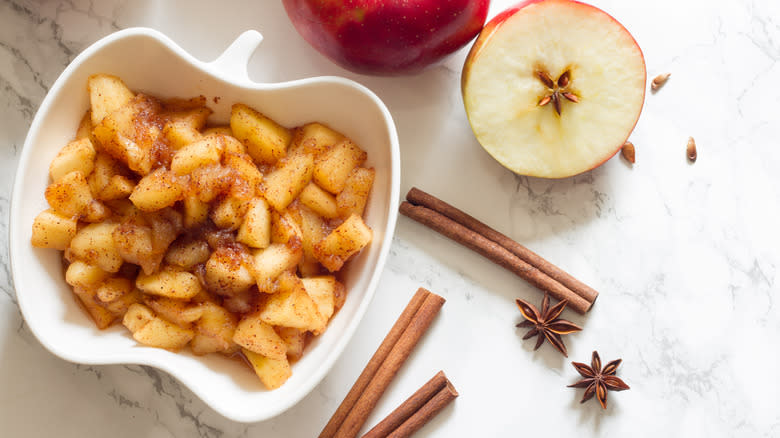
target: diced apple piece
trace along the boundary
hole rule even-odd
[[[201,318],[203,311],[202,307],[198,305],[194,305],[186,301],[158,296],[145,296],[144,303],[155,312],[158,316],[179,326],[186,327],[190,324]]]
[[[326,237],[314,246],[314,255],[329,271],[334,272],[339,270],[350,257],[358,252],[371,242],[372,234],[371,230],[361,217],[353,214]]]
[[[326,320],[319,314],[316,304],[307,293],[300,278],[288,272],[283,272],[278,279],[278,291],[268,296],[265,305],[258,314],[258,318],[271,325],[297,328],[306,331],[320,332],[325,329]]]
[[[73,293],[79,298],[79,300],[99,329],[104,329],[110,326],[115,319],[115,316],[96,302],[94,290],[83,288],[79,286],[75,286],[73,289]]]
[[[292,374],[292,370],[286,357],[283,359],[272,359],[253,352],[246,349],[241,350],[253,368],[256,374],[267,389],[270,390],[276,389],[283,385],[289,378]]]
[[[81,229],[71,241],[69,249],[72,255],[88,263],[96,266],[107,272],[117,272],[124,261],[114,243],[113,236],[113,232],[117,225],[109,222],[104,222],[89,225]]]
[[[189,269],[197,264],[207,262],[211,252],[207,243],[202,240],[192,240],[190,241],[178,241],[173,243],[170,247],[165,257],[165,261],[170,265],[174,265],[185,269]]]
[[[63,216],[57,213],[52,209],[48,209],[38,214],[33,222],[31,243],[34,247],[45,248],[50,248],[62,251],[69,247],[71,241],[77,232],[77,220],[73,218]]]
[[[273,171],[268,174],[264,177],[262,192],[268,203],[278,211],[284,210],[299,194],[311,180],[314,167],[313,157],[306,155],[295,155],[286,159]]]
[[[220,137],[205,137],[203,139],[187,145],[178,150],[173,157],[171,164],[171,170],[178,175],[185,175],[190,173],[197,168],[220,163],[224,147],[224,143]]]
[[[178,150],[189,144],[199,140],[204,136],[199,132],[204,126],[212,110],[205,107],[199,107],[192,109],[173,113],[169,115],[169,119],[163,128],[163,134],[172,148]]]
[[[316,244],[313,249],[313,253],[323,266],[332,272],[338,271],[349,258],[364,248],[372,240],[372,231],[359,216],[353,214],[334,230],[325,238]]]
[[[127,293],[108,303],[100,303],[104,308],[113,314],[116,318],[123,318],[129,308],[134,304],[142,302],[142,293],[137,289],[134,288]]]
[[[72,171],[80,171],[82,175],[86,176],[90,174],[94,167],[96,151],[88,137],[82,139],[73,141],[67,144],[57,155],[50,164],[49,171],[52,181],[56,181]]]
[[[270,245],[266,249],[256,250],[253,254],[253,258],[254,262],[253,271],[260,292],[273,293],[273,281],[283,272],[292,269],[298,264],[302,256],[302,251],[299,245],[290,245],[275,243]]]
[[[298,153],[303,153],[312,155],[316,157],[318,156],[334,145],[339,143],[345,139],[342,134],[333,130],[324,124],[314,122],[307,124],[296,130],[292,142],[291,149]]]
[[[112,200],[126,198],[132,193],[135,187],[135,182],[124,176],[120,175],[113,175],[109,181],[97,195],[98,199],[103,200]]]
[[[235,104],[232,108],[230,123],[231,129],[235,137],[246,145],[250,156],[256,161],[260,163],[273,164],[286,155],[286,150],[291,140],[291,135],[290,131],[257,111],[243,104]]]
[[[183,202],[184,220],[184,226],[187,228],[192,228],[204,222],[208,218],[209,210],[209,204],[201,200],[193,193],[189,193],[184,196]]]
[[[133,334],[133,338],[138,342],[144,345],[172,350],[178,350],[185,346],[195,336],[192,330],[180,327],[159,317],[154,316],[150,310],[141,304],[132,304],[124,316],[123,323]],[[149,319],[149,314],[153,315]]]
[[[225,154],[244,155],[249,156],[251,162],[251,156],[248,155],[248,151],[245,145],[240,141],[230,134],[231,135],[224,135],[225,149]]]
[[[142,304],[135,305],[132,305],[127,311],[123,319],[123,325],[133,333],[141,329],[142,328],[156,317],[153,312],[149,308]]]
[[[45,196],[50,206],[58,213],[64,216],[69,217],[79,216],[85,213],[93,199],[89,186],[84,175],[81,171],[73,171],[63,176],[46,188],[45,192]]]
[[[195,194],[200,201],[205,202],[210,202],[221,194],[226,192],[230,189],[235,177],[233,170],[219,165],[210,165],[193,170],[190,176],[191,180],[190,189],[190,194]]]
[[[89,204],[81,216],[81,220],[85,222],[91,223],[95,223],[102,222],[108,219],[112,214],[111,210],[99,201],[93,199]]]
[[[130,293],[134,287],[132,281],[126,278],[118,277],[113,277],[105,280],[103,282],[96,290],[96,298],[102,303],[109,303],[116,300],[126,294]]]
[[[303,276],[309,276],[318,274],[321,268],[319,262],[314,255],[314,245],[326,237],[327,232],[324,224],[322,218],[307,208],[304,207],[299,210],[301,219],[302,244],[304,255],[299,268]]]
[[[223,308],[213,303],[201,303],[202,315],[195,325],[196,335],[191,343],[191,347],[194,354],[204,354],[216,352],[231,352],[237,347],[233,340],[233,336],[237,326],[237,322],[235,316]]]
[[[243,348],[270,358],[277,359],[281,359],[286,358],[286,345],[284,342],[274,330],[272,326],[261,320],[257,314],[245,316],[239,323],[233,336],[233,341]]]
[[[313,177],[314,181],[322,188],[334,194],[337,194],[342,191],[346,183],[347,178],[354,168],[361,165],[365,162],[367,155],[364,151],[351,141],[346,140],[334,146],[322,155],[319,159],[314,170]]]
[[[298,361],[302,356],[305,345],[306,336],[306,332],[299,329],[288,327],[276,327],[275,329],[280,338],[283,340],[286,345],[286,350],[288,361]]]
[[[265,248],[270,244],[271,226],[271,216],[268,204],[263,198],[254,198],[251,202],[250,206],[238,231],[236,240],[253,248]]]
[[[300,194],[299,197],[301,203],[319,215],[326,218],[335,218],[339,216],[339,210],[336,200],[333,195],[324,190],[314,183],[309,183]]]
[[[271,241],[274,243],[281,243],[286,244],[292,240],[290,239],[301,240],[303,235],[300,227],[289,208],[282,213],[275,211],[271,212]]]
[[[139,94],[124,106],[110,114],[94,127],[93,132],[94,136],[104,151],[136,172],[141,175],[146,175],[152,170],[154,158],[152,150],[157,143],[162,140],[162,129],[155,123],[149,123],[150,119],[154,122],[161,109],[159,102],[151,97]]]
[[[225,166],[232,169],[236,172],[240,179],[246,182],[253,192],[253,194],[259,194],[263,177],[263,175],[253,162],[250,156],[245,154],[230,153],[226,153],[223,160]]]
[[[338,294],[342,294],[345,289],[344,285],[336,280],[334,276],[319,276],[321,277],[303,278],[302,282],[307,292],[317,306],[318,311],[326,320],[330,320],[335,310],[335,299]]]
[[[135,187],[129,198],[137,208],[143,211],[152,211],[159,210],[172,205],[183,197],[183,187],[173,173],[168,171],[164,168],[159,168],[142,178]]]
[[[88,264],[80,260],[76,260],[68,265],[65,275],[66,282],[73,287],[79,287],[87,289],[96,289],[110,274],[96,266]]]
[[[205,273],[204,277],[207,288],[211,291],[221,295],[232,296],[248,289],[255,284],[255,279],[250,271],[245,265],[245,261],[251,261],[249,255],[233,247],[220,247],[212,253],[205,265]]]
[[[352,213],[362,217],[375,177],[375,170],[371,168],[356,167],[348,176],[343,190],[337,195],[336,200],[340,217],[349,217]]]
[[[101,200],[109,200],[118,198],[121,196],[113,197],[114,196],[106,197],[103,193],[115,177],[120,176],[125,180],[131,182],[130,193],[135,183],[127,177],[130,176],[129,170],[105,152],[98,152],[95,157],[93,170],[89,175],[87,180],[94,197]],[[105,192],[108,196],[119,187],[115,187]],[[118,186],[118,181],[112,184]],[[122,197],[129,196],[129,192]]]
[[[235,230],[239,228],[243,222],[245,216],[251,204],[251,200],[232,196],[227,196],[221,200],[211,212],[210,216],[215,225],[220,228],[230,230]]]
[[[90,97],[91,114],[92,124],[96,125],[102,121],[105,117],[121,107],[125,106],[134,96],[122,80],[115,76],[104,74],[96,74],[89,77],[87,84]]]
[[[190,299],[202,291],[201,285],[197,277],[189,272],[176,270],[172,268],[166,268],[152,275],[148,275],[144,273],[140,273],[136,280],[136,286],[142,291],[149,294],[178,299]]]

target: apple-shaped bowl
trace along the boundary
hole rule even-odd
[[[352,337],[373,296],[388,253],[396,221],[399,193],[400,163],[397,133],[389,111],[376,95],[356,82],[336,77],[318,77],[273,84],[251,82],[247,72],[248,60],[263,38],[256,30],[241,34],[214,62],[199,61],[160,32],[144,28],[131,28],[110,35],[91,45],[64,70],[44,99],[32,123],[21,156],[16,175],[10,213],[10,248],[12,272],[19,306],[31,331],[50,352],[68,361],[85,364],[140,364],[154,367],[171,374],[216,411],[230,419],[242,422],[262,421],[281,413],[306,396],[325,376]],[[351,137],[368,153],[367,165],[376,168],[376,177],[364,218],[375,234],[373,242],[349,262],[342,275],[348,291],[346,302],[330,323],[328,329],[308,346],[302,359],[293,365],[293,375],[281,388],[268,392],[250,369],[237,360],[217,355],[195,356],[188,352],[175,352],[138,345],[120,323],[100,331],[78,305],[64,279],[60,252],[30,246],[31,228],[35,216],[48,207],[43,193],[49,182],[48,163],[72,137],[89,103],[86,85],[89,74],[108,73],[121,77],[132,90],[163,97],[206,96],[213,112],[210,122],[227,123],[232,103],[241,102],[257,109],[286,126],[297,126],[310,121],[323,122]]]

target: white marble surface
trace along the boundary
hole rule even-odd
[[[780,235],[776,229],[780,214],[780,162],[778,106],[780,99],[780,4],[769,0],[660,0],[651,2],[595,1],[631,29],[645,53],[649,75],[671,70],[673,77],[658,95],[648,94],[645,108],[631,140],[637,145],[637,164],[632,167],[617,157],[591,173],[559,181],[520,178],[503,169],[478,147],[467,125],[458,88],[464,50],[444,64],[415,77],[377,78],[353,75],[333,65],[306,45],[291,27],[278,1],[64,1],[4,0],[0,2],[0,298],[0,435],[10,437],[161,437],[316,436],[415,289],[423,285],[449,299],[439,318],[386,394],[368,424],[375,423],[440,368],[446,370],[462,396],[419,435],[437,437],[548,435],[569,436],[780,436],[780,352],[780,306],[776,306]],[[255,27],[266,37],[251,63],[250,74],[256,81],[276,81],[326,74],[346,75],[367,85],[386,101],[397,123],[402,146],[402,193],[415,184],[475,214],[601,290],[600,300],[587,317],[564,313],[586,330],[567,337],[571,360],[587,361],[593,348],[606,360],[623,357],[620,373],[632,390],[610,394],[609,408],[603,412],[594,401],[579,406],[580,392],[565,387],[579,376],[565,359],[547,345],[535,353],[514,326],[521,318],[513,302],[516,296],[538,302],[540,294],[521,280],[405,218],[401,218],[381,285],[356,336],[325,380],[299,404],[273,420],[248,426],[223,419],[165,373],[137,366],[80,366],[63,361],[45,351],[25,326],[15,302],[6,243],[9,199],[17,158],[32,117],[51,84],[73,57],[95,40],[115,30],[136,25],[158,28],[201,59],[212,59],[241,31]],[[697,139],[700,160],[690,166],[684,157],[687,136]],[[495,0],[490,15],[513,2]]]

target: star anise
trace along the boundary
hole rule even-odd
[[[571,90],[571,74],[569,70],[566,71],[559,76],[557,80],[553,81],[549,74],[541,70],[536,70],[535,75],[548,89],[547,93],[538,101],[538,106],[544,106],[552,102],[555,112],[560,116],[562,112],[562,104],[564,98],[574,103],[579,103],[579,97]]]
[[[517,299],[516,302],[522,315],[526,320],[516,325],[516,327],[531,328],[522,339],[525,340],[534,336],[538,336],[534,350],[538,349],[546,339],[565,356],[568,357],[566,348],[560,336],[582,330],[580,327],[569,321],[558,318],[566,306],[569,301],[563,300],[551,308],[549,306],[550,301],[549,294],[545,293],[542,303],[541,312],[534,306],[521,299]]]
[[[606,364],[602,370],[601,365],[601,361],[597,351],[593,351],[592,358],[591,367],[583,363],[571,362],[579,374],[584,378],[579,381],[567,387],[586,388],[584,395],[581,401],[582,404],[587,401],[595,395],[603,409],[606,409],[607,401],[607,390],[620,391],[631,389],[628,385],[615,375],[618,367],[621,363],[623,359],[616,359]]]

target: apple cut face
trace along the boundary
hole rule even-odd
[[[617,152],[633,130],[642,108],[645,93],[646,71],[641,50],[627,30],[609,15],[595,7],[570,0],[546,0],[523,5],[499,15],[486,26],[467,58],[463,73],[462,86],[465,107],[473,131],[483,148],[503,165],[518,174],[550,178],[561,178],[584,172],[603,163]]]

